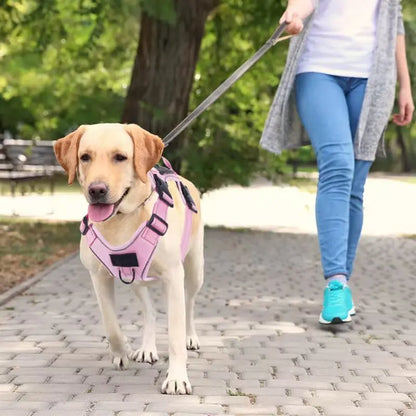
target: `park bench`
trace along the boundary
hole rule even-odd
[[[49,185],[51,194],[54,194],[55,180],[56,173],[63,173],[63,170],[56,160],[53,148],[53,141],[38,141],[15,139],[4,139],[0,146],[0,180],[5,180],[9,182],[12,195],[15,195],[17,185],[22,182],[29,181],[33,181],[37,179],[48,178]]]

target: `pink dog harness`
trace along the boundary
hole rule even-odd
[[[168,229],[167,217],[168,209],[174,206],[173,199],[169,191],[167,181],[175,181],[185,207],[185,221],[181,244],[181,254],[183,262],[188,249],[191,232],[192,214],[197,212],[196,206],[188,189],[171,167],[170,163],[163,158],[164,163],[168,168],[157,165],[147,174],[152,184],[152,191],[156,190],[158,198],[153,207],[151,218],[147,221],[141,224],[130,240],[123,245],[117,247],[110,245],[88,219],[88,215],[83,218],[80,228],[81,233],[85,236],[88,246],[97,258],[107,269],[113,277],[118,278],[124,283],[129,284],[138,279],[142,281],[152,281],[158,278],[148,276],[151,261],[160,238],[165,235]]]

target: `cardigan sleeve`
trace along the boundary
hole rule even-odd
[[[397,31],[397,35],[404,35],[405,33],[405,29],[403,19],[402,9],[401,0],[400,0],[398,6],[398,18]]]

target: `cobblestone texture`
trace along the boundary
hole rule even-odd
[[[120,372],[111,368],[98,308],[89,277],[76,258],[61,265],[24,293],[0,307],[0,414],[7,416],[138,416],[226,415],[371,416],[416,416],[416,309],[414,280],[416,275],[416,240],[401,238],[362,238],[354,279],[351,284],[357,309],[352,325],[320,327],[317,322],[321,306],[323,283],[321,279],[316,236],[308,235],[207,229],[206,235],[206,282],[197,301],[196,322],[202,346],[201,351],[189,353],[188,368],[195,395],[175,397],[161,395],[159,391],[167,366],[167,337],[166,312],[158,283],[152,291],[158,313],[158,344],[160,361],[154,365],[132,363],[128,371]],[[117,301],[122,327],[134,347],[140,345],[142,319],[139,303],[127,287],[117,283]]]

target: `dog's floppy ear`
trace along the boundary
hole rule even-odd
[[[82,136],[85,130],[85,126],[80,126],[77,130],[58,140],[54,144],[54,149],[57,160],[64,169],[68,175],[68,184],[72,184],[75,178],[77,165],[79,143]]]
[[[159,136],[152,134],[135,124],[128,124],[124,126],[126,131],[132,139],[134,144],[134,168],[140,180],[145,183],[147,182],[147,172],[158,162],[162,155],[164,147],[164,143]]]

